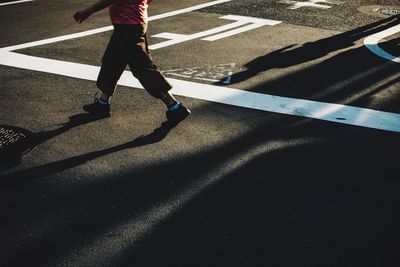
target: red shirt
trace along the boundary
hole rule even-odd
[[[148,22],[148,15],[147,11],[148,5],[151,1],[147,0],[117,0],[112,4],[111,4],[109,8],[109,12],[112,24],[144,24]]]

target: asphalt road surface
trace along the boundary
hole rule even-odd
[[[164,106],[146,93],[127,69],[112,101],[112,118],[99,120],[82,111],[82,106],[91,102],[96,91],[95,82],[105,47],[112,32],[107,11],[98,12],[82,24],[73,23],[72,15],[92,0],[34,0],[30,1],[0,1],[0,155],[0,267],[93,266],[238,266],[399,267],[399,240],[400,176],[399,172],[400,124],[400,39],[399,2],[395,0],[320,1],[198,0],[176,0],[154,1],[150,7],[149,41],[152,56],[161,70],[174,86],[173,91],[177,98],[192,110],[192,114],[175,127],[167,127]],[[18,153],[7,150],[13,142],[19,144],[27,139],[27,150]],[[11,127],[20,127],[32,133],[25,136],[10,131]]]

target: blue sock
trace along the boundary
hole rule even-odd
[[[177,110],[181,105],[181,103],[180,102],[176,102],[167,106],[168,109],[174,111],[172,110]]]
[[[98,102],[101,104],[105,105],[110,104],[110,102],[106,100],[104,100],[100,98],[98,98]]]

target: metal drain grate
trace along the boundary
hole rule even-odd
[[[375,12],[381,14],[390,16],[399,15],[400,13],[400,8],[383,7],[379,8],[377,8],[373,10]]]
[[[32,131],[17,127],[4,125],[0,125],[0,158],[7,159],[7,157],[11,157],[18,156],[25,154],[30,151],[36,147],[34,140]]]

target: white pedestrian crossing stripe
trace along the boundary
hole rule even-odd
[[[220,86],[195,83],[191,82],[174,79],[170,79],[173,86],[172,93],[178,95],[241,107],[282,114],[299,116],[344,124],[352,125],[376,129],[396,132],[400,132],[400,114],[381,111],[339,104],[320,102],[258,93]],[[112,27],[104,27],[102,28],[75,34],[68,35],[4,48],[0,48],[0,64],[7,66],[76,78],[94,81],[96,80],[100,67],[43,58],[25,55],[13,52],[19,49],[26,48],[73,39],[94,34],[112,29]],[[229,1],[230,0],[220,0],[200,5],[155,16],[150,18],[150,20],[160,19],[195,10],[202,7]],[[136,88],[142,88],[140,82],[133,77],[127,70],[122,75],[118,84]],[[378,38],[373,38],[371,42],[376,44]]]

